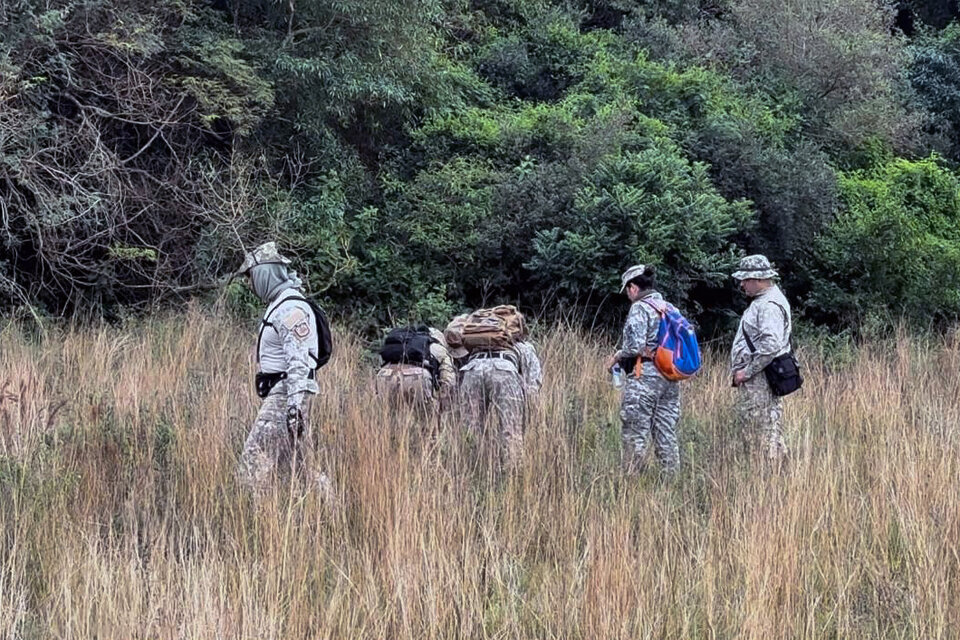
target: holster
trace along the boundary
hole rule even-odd
[[[261,398],[266,398],[275,385],[287,377],[286,372],[268,373],[258,372],[255,377],[255,384],[257,395]]]
[[[652,362],[654,358],[646,356],[633,356],[621,358],[618,362],[622,370],[627,374],[637,378],[641,377],[642,373],[642,363],[647,362]]]

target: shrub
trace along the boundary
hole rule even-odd
[[[921,323],[955,320],[960,312],[960,178],[934,156],[920,161],[897,159],[875,169],[853,172],[840,176],[841,213],[816,242],[818,268],[810,303],[811,307],[826,317],[844,322],[856,322],[869,313],[885,313]]]

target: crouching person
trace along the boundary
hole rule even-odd
[[[258,496],[265,492],[276,475],[298,472],[303,466],[327,498],[331,489],[329,477],[316,467],[310,420],[311,399],[317,394],[316,370],[329,360],[331,349],[329,327],[323,312],[303,297],[302,283],[294,271],[288,269],[290,261],[279,253],[274,243],[270,241],[247,254],[238,273],[246,277],[248,285],[267,306],[260,324],[257,347],[257,393],[263,400],[254,424],[245,442],[240,462],[240,481]]]
[[[388,333],[380,353],[382,365],[377,374],[375,384],[378,395],[389,399],[394,406],[411,406],[432,414],[446,410],[451,406],[456,392],[457,374],[443,335],[439,330],[422,326],[397,328]]]
[[[532,345],[524,340],[523,316],[513,306],[503,306],[492,309],[477,310],[465,320],[462,329],[462,340],[456,355],[466,357],[467,361],[461,368],[462,378],[460,390],[461,408],[468,430],[480,436],[487,418],[493,413],[499,422],[500,457],[505,470],[514,471],[522,464],[524,428],[527,414],[527,394],[538,392],[541,384],[540,362]]]

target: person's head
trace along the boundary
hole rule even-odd
[[[448,351],[452,358],[459,359],[468,355],[468,350],[462,345],[462,330],[463,324],[469,316],[469,314],[462,314],[455,317],[448,325],[444,331],[444,336]]]
[[[758,279],[748,278],[739,281],[739,289],[748,297],[755,297],[765,291],[774,284],[772,279]]]
[[[778,274],[766,257],[759,254],[741,258],[738,271],[733,273],[732,277],[738,281],[740,289],[749,297],[755,297],[770,288]]]
[[[268,302],[291,282],[295,276],[288,270],[289,259],[281,255],[277,249],[275,242],[268,242],[245,254],[245,259],[237,273],[245,276],[247,284],[262,301]]]
[[[655,268],[651,265],[634,265],[622,274],[621,278],[622,286],[620,292],[626,294],[629,299],[633,302],[637,301],[643,293],[654,288],[656,284],[656,279]]]

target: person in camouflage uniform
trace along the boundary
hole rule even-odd
[[[445,410],[450,407],[456,395],[457,381],[457,372],[443,334],[435,328],[430,328],[429,332],[433,342],[430,346],[430,353],[439,365],[436,377],[437,386],[435,386],[433,373],[425,367],[414,364],[384,364],[377,373],[375,385],[378,394],[391,399],[392,402],[401,402],[430,411]]]
[[[292,472],[299,466],[312,467],[312,436],[309,416],[311,399],[318,391],[315,375],[318,338],[313,310],[308,303],[290,299],[302,296],[302,282],[288,266],[291,261],[279,253],[274,242],[268,242],[247,254],[238,274],[245,276],[251,289],[267,306],[259,328],[257,361],[259,372],[278,378],[264,398],[253,426],[246,439],[240,461],[240,481],[257,495],[264,492],[277,472]],[[322,491],[329,491],[329,480],[325,474],[318,472],[316,479]]]
[[[500,426],[501,456],[505,469],[515,470],[521,465],[523,454],[523,434],[527,412],[527,399],[529,395],[538,393],[542,382],[541,366],[534,347],[528,341],[522,340],[516,343],[512,349],[485,351],[468,355],[462,346],[451,349],[451,355],[456,359],[469,358],[461,368],[462,378],[460,389],[461,407],[468,430],[478,435],[482,434],[484,422],[491,410],[496,414]]]
[[[778,274],[764,255],[752,255],[742,259],[738,270],[733,275],[746,295],[752,300],[741,319],[731,351],[731,372],[733,385],[738,388],[737,408],[741,427],[748,445],[772,462],[778,463],[786,457],[788,452],[783,436],[782,410],[782,398],[774,395],[762,370],[775,358],[790,351],[790,341],[792,325],[790,304],[774,281]]]
[[[626,472],[632,474],[642,470],[651,440],[664,473],[669,476],[675,475],[680,466],[679,449],[676,428],[680,415],[680,391],[678,382],[668,380],[661,375],[653,363],[653,355],[656,350],[660,315],[646,300],[663,300],[662,295],[655,290],[655,272],[652,266],[636,265],[629,268],[622,276],[621,293],[626,293],[632,304],[623,330],[621,347],[606,363],[608,371],[618,362],[626,375],[622,393],[620,416],[622,423],[623,466]],[[640,376],[636,375],[635,363],[640,360]]]

